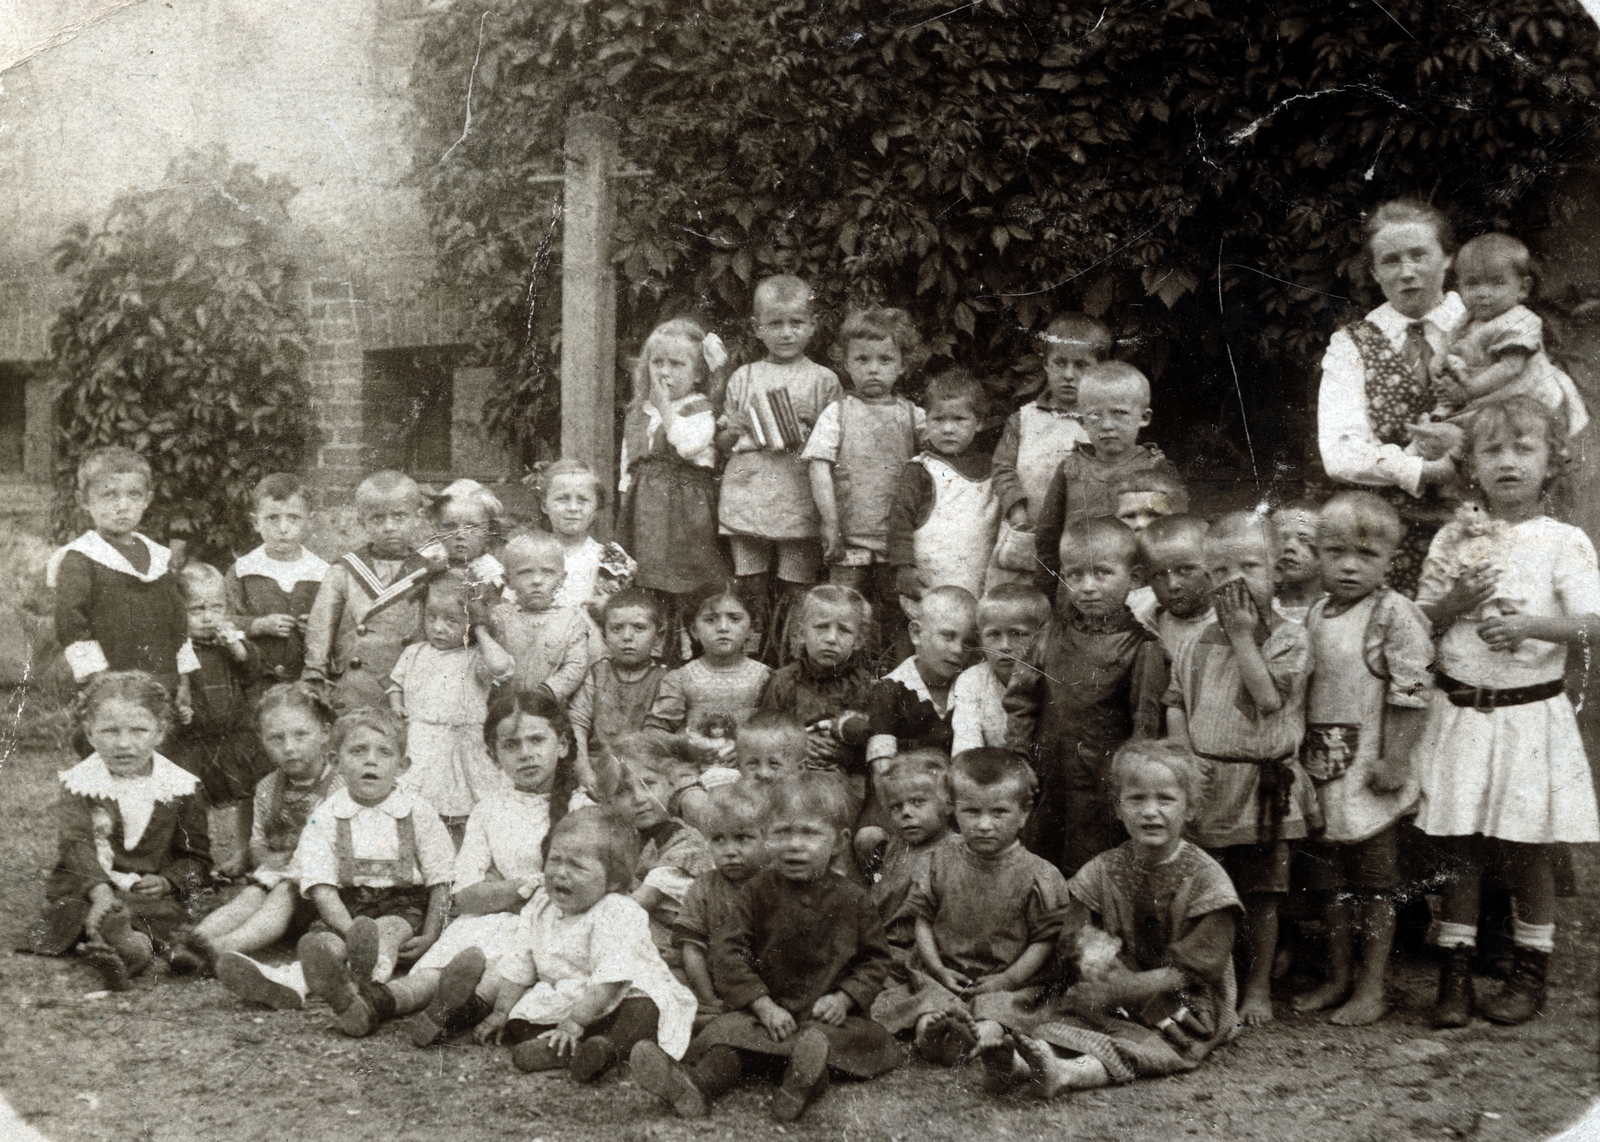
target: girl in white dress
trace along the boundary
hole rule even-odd
[[[406,722],[406,747],[411,763],[404,785],[436,809],[459,849],[464,836],[468,816],[481,797],[505,787],[505,780],[489,756],[482,732],[491,685],[511,680],[517,670],[510,654],[495,641],[487,626],[473,623],[467,612],[472,588],[463,570],[453,569],[441,573],[429,583],[423,621],[424,641],[407,646],[394,666],[387,692],[392,710]]]
[[[1565,426],[1538,402],[1521,396],[1484,409],[1474,419],[1467,438],[1468,476],[1481,490],[1490,524],[1468,545],[1467,520],[1448,523],[1434,539],[1419,584],[1418,603],[1442,634],[1435,664],[1439,689],[1415,761],[1423,792],[1416,825],[1438,841],[1449,868],[1438,940],[1449,956],[1432,1018],[1435,1026],[1463,1026],[1474,1009],[1470,965],[1475,945],[1481,873],[1486,862],[1500,865],[1513,889],[1515,969],[1503,992],[1477,1004],[1482,1015],[1499,1023],[1521,1023],[1542,1007],[1555,917],[1552,843],[1600,842],[1600,823],[1590,770],[1563,681],[1568,646],[1585,644],[1600,612],[1600,580],[1594,547],[1583,531],[1542,515],[1542,495],[1564,459]]]

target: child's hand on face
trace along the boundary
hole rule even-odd
[[[1222,585],[1214,594],[1214,603],[1219,622],[1230,638],[1252,638],[1260,621],[1260,616],[1246,583],[1242,578],[1236,578]]]
[[[833,1026],[842,1026],[848,1014],[850,1002],[849,998],[842,992],[834,992],[822,996],[814,1005],[811,1012],[812,1017],[819,1022]]]

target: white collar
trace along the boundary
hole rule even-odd
[[[174,800],[192,794],[198,786],[198,779],[158,753],[153,756],[151,773],[142,777],[120,778],[111,774],[96,752],[59,776],[63,787],[74,795],[95,799],[115,801],[122,816],[124,848],[131,851],[141,840],[157,803]]]
[[[75,551],[111,570],[133,577],[144,583],[153,582],[167,573],[170,560],[170,551],[139,533],[134,533],[133,538],[144,544],[149,555],[149,566],[145,572],[137,572],[125,556],[94,530],[90,530],[56,551],[47,563],[47,587],[55,587],[60,566],[67,552]]]
[[[354,801],[345,787],[330,795],[324,804],[324,808],[336,818],[347,819],[353,818],[364,811],[378,811],[397,820],[410,816],[414,807],[412,793],[398,786],[386,799],[375,806],[366,806]]]
[[[1451,291],[1446,293],[1441,303],[1422,316],[1420,320],[1431,325],[1442,333],[1450,335],[1459,325],[1465,316],[1465,308],[1458,294]],[[1387,302],[1366,315],[1366,319],[1378,328],[1390,341],[1395,342],[1402,340],[1413,319],[1402,314]]]
[[[944,711],[932,697],[927,685],[916,666],[916,659],[914,655],[902,661],[887,677],[901,684],[925,701],[942,715]]]
[[[299,582],[321,582],[329,566],[327,562],[303,547],[299,558],[287,562],[273,559],[267,555],[263,545],[236,560],[234,571],[237,578],[252,575],[273,580],[286,593],[290,593]]]

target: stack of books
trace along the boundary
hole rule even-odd
[[[787,390],[781,388],[755,394],[750,401],[749,408],[753,439],[764,448],[774,451],[801,451],[807,442],[807,435],[795,413],[790,395]]]

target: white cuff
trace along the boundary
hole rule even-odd
[[[201,665],[191,640],[186,640],[178,652],[176,658],[177,673],[181,675],[196,673],[200,671]]]
[[[80,684],[93,675],[110,669],[109,664],[98,641],[94,640],[85,640],[68,645],[64,649],[64,657],[73,674],[74,681]]]
[[[898,752],[898,740],[896,736],[891,734],[876,734],[869,738],[866,749],[866,757],[869,762],[896,756]]]

